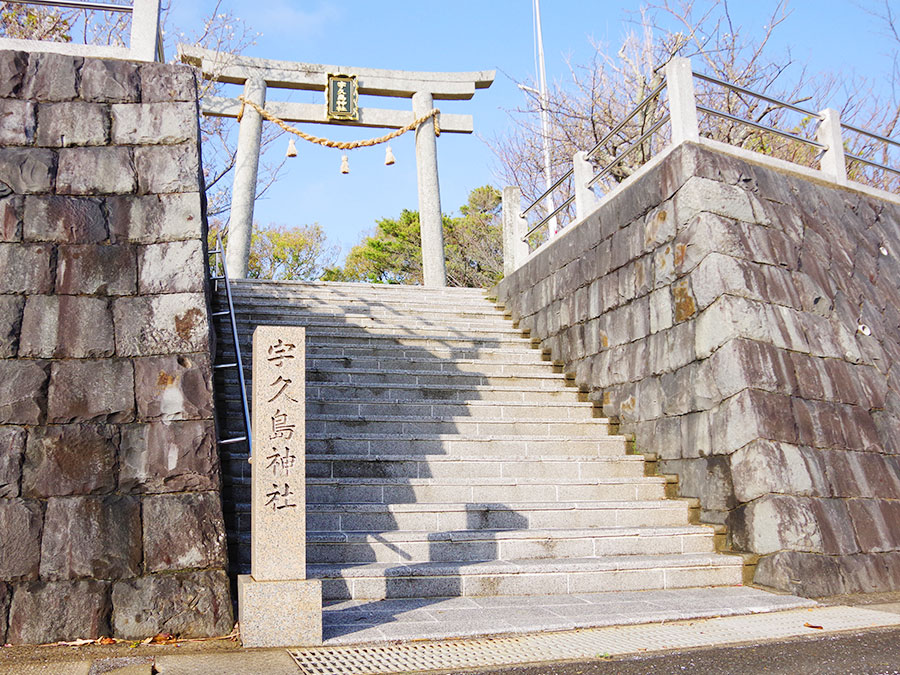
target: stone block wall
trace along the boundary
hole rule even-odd
[[[0,642],[33,643],[108,635],[139,639],[161,631],[194,636],[228,633],[232,626],[211,392],[210,335],[205,273],[205,219],[200,169],[196,83],[191,70],[177,66],[0,51]]]
[[[793,174],[764,161],[752,163],[704,146],[683,144],[581,223],[570,228],[497,286],[496,293],[522,327],[530,330],[625,433],[633,433],[638,451],[658,454],[662,472],[679,474],[682,495],[700,498],[703,521],[727,524],[732,550],[758,555],[755,583],[809,596],[900,589],[900,204]]]

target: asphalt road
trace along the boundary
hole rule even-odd
[[[681,675],[688,673],[716,675],[746,675],[758,673],[777,675],[900,675],[900,629],[882,629],[779,642],[731,647],[720,647],[591,661],[556,663],[463,671],[452,671],[453,675]]]

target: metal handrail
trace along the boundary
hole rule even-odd
[[[529,236],[543,225],[547,223],[575,200],[575,196],[573,195],[567,199],[551,213],[546,216],[528,231],[521,241],[526,241]]]
[[[220,263],[222,267],[222,279],[224,280],[230,325],[235,351],[242,407],[243,424],[245,432],[248,452],[252,457],[252,446],[251,423],[249,403],[247,398],[242,356],[240,347],[232,296],[230,280],[225,262],[225,249],[220,232],[216,231],[217,254],[220,258]],[[240,439],[227,439],[219,443],[224,444],[237,441]]]
[[[74,0],[4,0],[8,4],[26,4],[91,10],[121,12],[124,13],[133,13],[133,5],[120,5],[111,3]]]
[[[841,127],[849,130],[853,132],[861,134],[882,142],[899,147],[900,147],[900,139],[894,139],[882,136],[851,125],[842,123]]]
[[[815,117],[820,120],[824,119],[821,114],[807,110],[793,104],[776,99],[767,95],[756,92],[738,85],[721,80],[717,78],[694,71],[693,73],[694,77],[737,91],[804,114]]]
[[[666,81],[664,77],[662,82],[649,94],[637,104],[633,110],[586,153],[586,159],[590,158],[610,139],[616,134],[650,102],[660,94],[666,86]],[[573,175],[574,170],[570,169],[520,213],[520,217],[524,217],[555,190],[567,179]],[[573,200],[569,199],[541,221],[527,234],[526,238],[536,229],[548,221]]]
[[[900,169],[893,168],[865,158],[857,155],[845,152],[844,155],[846,159],[860,162],[866,164],[900,175]]]
[[[570,169],[564,174],[543,193],[529,206],[521,212],[520,217],[524,217],[529,212],[548,196],[568,178],[573,175],[575,169]]]
[[[744,125],[819,149],[818,159],[828,151],[828,146],[816,140],[699,104],[694,97],[696,111]],[[797,112],[814,119],[820,124],[826,121],[825,114],[808,110],[802,107],[693,70],[692,76],[702,80],[748,96],[754,97],[779,107]],[[632,153],[639,149],[650,136],[658,131],[660,127],[671,119],[671,110],[629,145],[587,182],[585,188],[589,189]],[[652,101],[656,99],[668,84],[665,78],[589,151],[583,157],[590,159]],[[537,230],[551,220],[577,199],[572,195],[529,229],[521,240],[525,242]],[[531,204],[519,214],[523,218],[576,172],[572,168],[559,178]],[[841,124],[842,128],[900,148],[900,139],[889,138],[846,124]],[[851,153],[844,153],[847,160],[859,162],[900,175],[900,170],[879,163]]]
[[[635,141],[623,152],[618,155],[613,161],[608,164],[588,182],[586,187],[590,188],[614,167],[635,150],[664,124],[670,120],[670,115],[667,114],[655,123],[639,138]]]
[[[648,104],[652,100],[660,94],[667,85],[666,79],[664,77],[662,82],[649,94],[618,124],[599,141],[595,145],[591,150],[586,153],[586,158],[590,158],[610,139],[616,134]]]
[[[722,111],[706,107],[698,104],[696,110],[724,118],[742,124],[748,125],[764,131],[770,132],[783,137],[800,142],[805,143],[822,150],[827,150],[827,146],[813,140],[772,127],[748,120],[744,118],[738,117]]]

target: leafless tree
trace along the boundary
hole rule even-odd
[[[601,167],[614,160],[668,112],[662,92],[614,135],[609,133],[663,81],[664,66],[675,56],[691,58],[695,70],[814,112],[839,98],[842,120],[889,134],[896,124],[897,105],[885,107],[878,101],[870,81],[843,82],[836,74],[816,74],[794,59],[790,52],[774,53],[771,40],[789,15],[787,0],[778,0],[764,24],[761,34],[755,36],[733,21],[728,0],[699,3],[694,0],[662,0],[643,8],[632,16],[631,29],[617,49],[597,43],[589,63],[569,63],[569,79],[552,85],[546,105],[550,120],[551,166],[556,177],[569,170],[574,152],[597,148],[591,160]],[[531,87],[523,87],[528,96],[525,106],[510,112],[514,123],[510,134],[491,140],[503,182],[521,186],[526,202],[531,202],[544,192],[540,98]],[[728,114],[813,139],[817,116],[805,115],[752,96],[695,78],[697,104]],[[804,164],[815,165],[814,148],[723,117],[701,114],[700,131],[703,136]],[[609,189],[629,176],[669,139],[666,125],[614,167],[597,187]],[[868,157],[873,151],[864,143],[851,141],[850,148]],[[555,196],[557,205],[570,194],[571,186],[563,185]]]
[[[230,210],[231,198],[231,179],[236,160],[236,123],[233,119],[202,116],[200,122],[208,216],[212,227],[224,227]],[[200,28],[192,32],[166,31],[167,53],[175,54],[177,42],[200,46],[226,55],[217,61],[223,68],[230,64],[228,56],[236,57],[254,44],[259,35],[242,19],[229,10],[222,10],[222,0],[219,0]],[[261,160],[256,197],[261,198],[275,182],[284,163],[283,157],[280,161]],[[261,143],[261,157],[274,141],[282,136],[284,132],[274,125],[264,125]],[[221,95],[226,85],[212,77],[201,82],[200,97]],[[164,7],[166,20],[168,12]]]

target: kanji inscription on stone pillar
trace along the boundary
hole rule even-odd
[[[251,513],[251,574],[256,581],[268,581],[306,578],[305,467],[305,329],[301,327],[258,326],[253,334],[253,374],[252,395],[253,417],[253,439]]]

